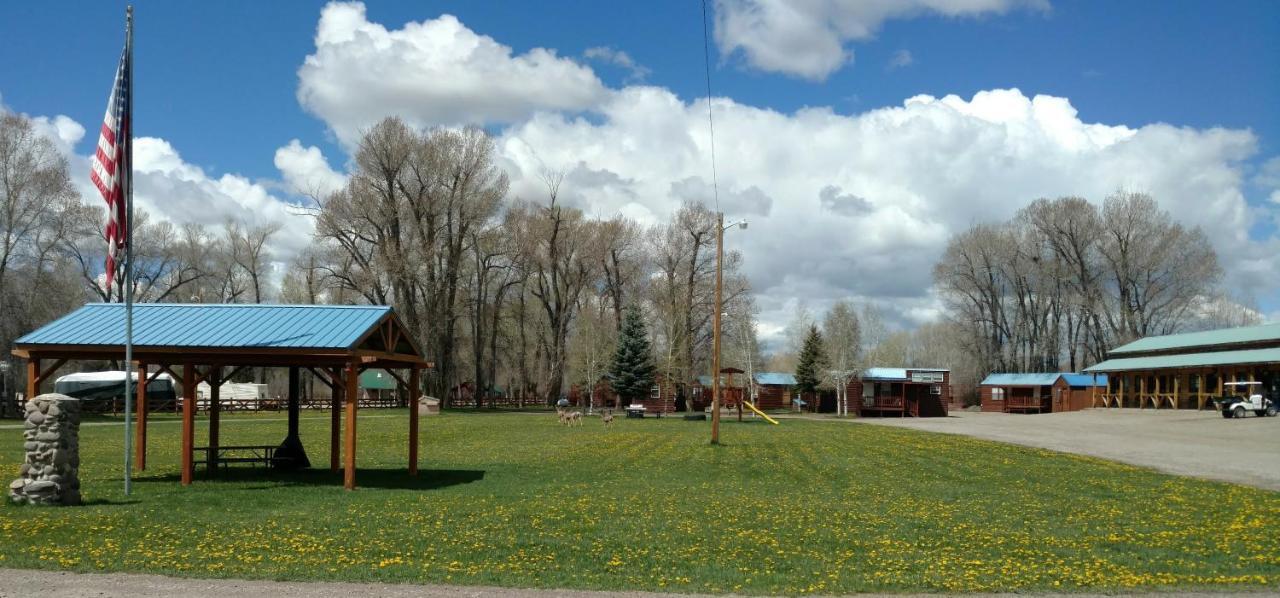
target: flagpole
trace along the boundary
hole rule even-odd
[[[131,423],[133,402],[132,379],[135,370],[132,358],[133,291],[132,270],[133,199],[132,136],[133,92],[133,7],[129,4],[127,11],[126,45],[127,49],[127,97],[122,122],[117,125],[125,127],[125,167],[122,172],[125,176],[126,225],[124,271],[123,275],[125,312],[124,415],[124,492],[126,496],[131,495],[132,485],[132,427]]]

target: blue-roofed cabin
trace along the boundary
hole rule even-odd
[[[793,397],[792,391],[796,384],[796,380],[793,374],[778,372],[764,372],[755,374],[754,378],[755,384],[753,390],[755,394],[755,405],[762,410],[770,409],[774,410],[791,408]]]
[[[982,412],[1028,413],[1043,413],[1075,411],[1091,407],[1100,392],[1104,392],[1107,385],[1107,377],[1103,375],[1098,376],[1096,382],[1091,374],[1049,373],[994,373],[987,376],[979,385]]]
[[[938,368],[895,368],[873,367],[863,371],[861,376],[850,382],[847,390],[851,401],[858,401],[857,408],[860,417],[876,416],[913,417],[943,417],[948,414],[951,397],[949,370]]]

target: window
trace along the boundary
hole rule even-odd
[[[991,388],[991,401],[1004,401],[1005,389],[1001,388]]]
[[[661,399],[661,391],[660,386],[654,385],[651,389],[650,398],[655,399]]]

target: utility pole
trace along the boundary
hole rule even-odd
[[[712,407],[712,431],[711,444],[719,444],[720,402],[721,385],[720,380],[721,317],[722,311],[722,271],[724,220],[722,212],[717,212],[716,261],[716,273],[713,320],[712,389],[713,394]]]

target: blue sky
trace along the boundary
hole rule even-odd
[[[1038,94],[1066,99],[1081,121],[1137,130],[1159,122],[1194,132],[1195,141],[1215,148],[1212,127],[1250,132],[1252,137],[1206,151],[1207,162],[1240,178],[1213,192],[1243,194],[1248,216],[1222,208],[1251,230],[1251,242],[1266,244],[1275,238],[1273,193],[1280,183],[1263,173],[1265,163],[1280,154],[1280,2],[1043,2],[1039,0],[990,0],[1001,8],[971,15],[943,16],[925,11],[870,20],[871,36],[846,36],[839,41],[852,58],[819,78],[760,66],[743,47],[712,41],[714,95],[730,98],[746,117],[773,110],[791,127],[799,109],[820,106],[852,119],[883,108],[901,108],[908,97],[955,95],[968,102],[981,91],[1017,89],[1028,99]],[[137,1],[136,134],[162,139],[211,180],[232,173],[287,201],[293,197],[272,157],[292,140],[317,149],[334,171],[341,173],[346,157],[334,117],[310,112],[299,103],[299,66],[317,50],[315,36],[324,2],[177,3]],[[631,2],[368,2],[364,18],[390,31],[452,13],[467,30],[508,47],[514,57],[543,47],[586,67],[610,92],[650,85],[688,103],[705,96],[701,7],[696,1]],[[92,131],[101,117],[122,38],[124,3],[9,3],[0,8],[0,101],[9,110],[44,116],[65,115]],[[778,313],[794,306],[794,294],[812,292],[816,304],[845,294],[901,301],[905,318],[928,319],[927,289],[906,290],[861,282],[811,289],[762,264],[757,285]],[[797,184],[728,171],[725,179],[745,192],[756,187],[772,202],[762,215],[777,216]],[[600,108],[594,101],[567,109],[528,108],[604,126],[622,120],[617,109]],[[535,139],[540,132],[524,118],[497,117],[479,123],[508,139]],[[1257,277],[1277,272],[1246,246],[1219,249]],[[645,75],[583,55],[594,46],[625,52]],[[1179,186],[1166,172],[1107,181],[1161,189]],[[623,172],[603,156],[579,161],[584,169],[638,180],[642,172]],[[1063,184],[1027,187],[1043,194],[1094,193],[1093,189]],[[1280,311],[1275,285],[1254,293],[1266,312]],[[908,194],[936,210],[953,201],[917,188]],[[1010,203],[995,202],[968,220],[1011,214]],[[937,243],[922,243],[917,270],[937,255]],[[660,214],[660,206],[617,207],[625,213]],[[964,215],[937,222],[940,230],[953,231]],[[724,138],[725,145],[752,145],[769,140]],[[91,133],[80,140],[74,151],[86,155],[93,141]],[[836,187],[849,191],[861,177],[852,172]],[[857,194],[891,193],[893,180]],[[432,98],[406,97],[405,111]],[[851,245],[847,251],[859,255],[874,248]],[[885,257],[889,273],[905,266]],[[1032,180],[1040,170],[1031,169],[1018,180]],[[807,186],[794,197],[817,195]],[[572,165],[587,149],[565,158]],[[418,120],[424,126],[453,123]],[[670,174],[673,183],[689,173]],[[814,273],[834,271],[818,265]]]

